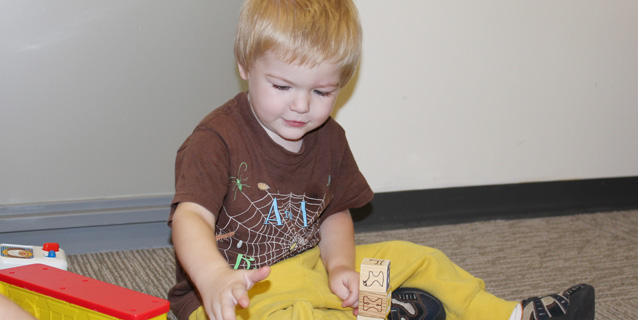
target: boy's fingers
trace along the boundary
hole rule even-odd
[[[259,269],[249,271],[246,277],[248,284],[248,288],[250,288],[256,283],[264,280],[269,276],[270,272],[270,267],[266,266]]]
[[[209,320],[214,320],[218,319],[217,314],[216,315],[217,311],[215,311],[220,309],[217,307],[216,308],[216,303],[212,303],[214,304],[208,305],[208,307],[205,306],[204,310]]]
[[[247,294],[247,290],[243,287],[239,286],[235,286],[232,291],[232,294],[236,302],[243,308],[244,308],[248,307],[249,303],[249,299]]]
[[[345,304],[345,301],[350,297],[351,293],[347,287],[343,286],[341,287],[337,287],[334,293],[342,300],[343,300]]]
[[[269,266],[266,266],[261,268],[256,271],[257,282],[265,280],[269,275],[271,270]]]
[[[216,320],[236,320],[235,311],[235,305],[237,304],[234,297],[230,297],[223,299],[221,305],[221,316]]]
[[[344,299],[343,300],[343,307],[355,307],[355,303],[356,305],[358,301],[358,297],[356,297],[355,293],[351,291],[348,296]]]
[[[210,320],[214,320],[221,319],[219,316],[219,308],[213,308],[213,309],[209,311],[207,309],[206,314],[209,319]]]
[[[344,307],[349,306],[355,308],[358,306],[358,283],[356,284],[351,283],[353,282],[349,282],[345,284],[348,290],[348,294],[346,298],[344,299],[343,303]]]

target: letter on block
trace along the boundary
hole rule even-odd
[[[381,293],[385,295],[389,290],[390,260],[365,258],[362,261],[360,269],[360,291],[377,292]]]

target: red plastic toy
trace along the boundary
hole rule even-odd
[[[0,270],[0,293],[4,294],[24,308],[26,303],[32,310],[26,310],[37,316],[37,313],[50,312],[46,310],[34,310],[39,308],[36,302],[25,301],[24,294],[14,298],[11,293],[21,288],[48,297],[119,319],[132,320],[166,319],[166,314],[169,310],[169,302],[166,300],[66,271],[41,264],[34,264]],[[70,313],[78,313],[77,309]],[[35,300],[42,299],[35,296]]]

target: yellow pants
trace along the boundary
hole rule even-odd
[[[402,241],[393,241],[357,246],[356,251],[356,262],[357,270],[362,259],[367,257],[391,260],[390,281],[392,288],[410,287],[423,289],[438,298],[444,305],[448,319],[453,320],[508,320],[518,302],[505,301],[486,292],[484,282],[460,268],[439,250]],[[328,276],[320,258],[319,249],[316,247],[299,255],[280,262],[272,266],[270,275],[266,280],[255,285],[249,292],[250,305],[247,309],[237,308],[237,319],[294,319],[351,320],[356,318],[352,313],[352,308],[341,308],[342,301],[330,291],[328,284]],[[190,315],[190,320],[207,320],[202,306]]]

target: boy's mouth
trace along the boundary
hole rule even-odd
[[[306,126],[306,122],[290,120],[284,120],[287,125],[291,127],[295,127],[295,128],[304,126],[305,124]]]

